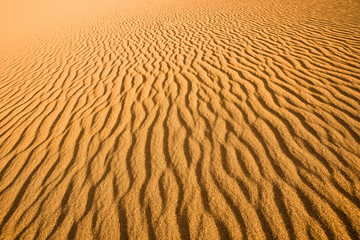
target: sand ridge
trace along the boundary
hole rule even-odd
[[[43,14],[26,26],[49,20],[40,28],[33,28],[20,34],[25,25],[17,25],[12,34],[3,27],[11,22],[2,22],[0,26],[8,35],[1,38],[0,51],[0,239],[295,239],[359,239],[360,229],[360,23],[358,1],[309,0],[301,1],[244,1],[172,0],[140,1],[120,5],[115,1],[101,7],[101,2],[93,1],[88,10],[65,17],[60,21]],[[69,9],[76,3],[51,1],[56,5]],[[75,4],[80,6],[86,1],[80,0]]]

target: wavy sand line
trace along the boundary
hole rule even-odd
[[[11,46],[4,37],[1,44],[0,70],[0,239],[242,239],[304,238],[358,239],[360,232],[360,93],[360,33],[358,12],[360,6],[357,2],[309,0],[300,2],[268,1],[174,1],[135,2],[103,14],[86,13],[88,17],[68,18],[41,30],[37,29],[26,39],[19,37]]]

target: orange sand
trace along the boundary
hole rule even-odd
[[[246,239],[359,239],[360,228],[360,2],[356,0],[132,0],[48,0],[1,0],[0,5],[0,239]]]

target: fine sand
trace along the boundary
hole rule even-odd
[[[0,0],[0,239],[106,239],[360,239],[360,0],[105,0]]]

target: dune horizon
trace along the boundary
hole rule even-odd
[[[139,0],[1,0],[0,5],[0,239],[87,239],[360,239],[360,2],[356,0]]]

